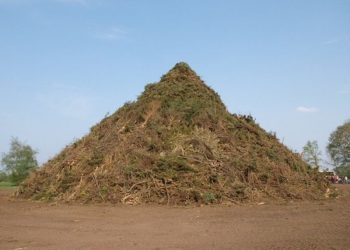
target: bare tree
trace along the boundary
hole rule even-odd
[[[319,149],[319,147],[317,141],[308,141],[304,147],[303,146],[303,151],[302,155],[304,160],[313,168],[315,168],[319,169],[321,166],[322,158],[321,160],[322,153]]]

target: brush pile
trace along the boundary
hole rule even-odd
[[[318,199],[324,197],[328,185],[318,173],[303,162],[301,158],[279,142],[275,135],[266,132],[249,116],[241,116],[230,114],[217,93],[207,86],[186,63],[179,63],[162,77],[159,83],[147,85],[141,96],[134,102],[127,104],[92,128],[89,134],[68,146],[61,152],[28,178],[19,188],[16,196],[33,199],[90,202],[103,202],[133,204],[152,203],[174,205],[207,204],[229,202],[250,202],[268,199],[280,200],[299,199]]]

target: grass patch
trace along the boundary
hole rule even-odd
[[[10,189],[17,188],[16,184],[15,184],[11,182],[3,181],[4,182],[0,182],[0,189]]]

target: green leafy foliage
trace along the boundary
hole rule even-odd
[[[0,182],[4,182],[8,180],[8,177],[6,173],[2,171],[0,171]]]
[[[35,156],[37,152],[33,150],[30,146],[20,142],[17,138],[12,138],[10,150],[7,154],[4,154],[1,163],[5,166],[6,170],[9,174],[9,180],[14,183],[18,184],[24,180],[32,171],[38,167],[38,164]]]
[[[205,192],[203,195],[203,199],[206,204],[216,203],[214,202],[216,202],[216,198],[215,194],[214,194],[210,192]]]
[[[327,147],[328,152],[335,166],[335,169],[338,174],[342,176],[350,176],[350,122],[347,122],[340,126],[331,134],[329,139],[329,143]]]

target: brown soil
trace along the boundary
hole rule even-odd
[[[196,207],[191,208],[158,206],[138,206],[134,207],[105,205],[72,205],[40,203],[25,201],[14,201],[10,199],[11,191],[7,190],[0,190],[0,249],[174,249],[350,249],[350,185],[337,186],[345,194],[335,200],[319,202],[298,202],[281,205],[275,204],[234,206]]]

